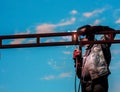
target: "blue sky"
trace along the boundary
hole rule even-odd
[[[118,0],[81,0],[58,0],[60,1],[54,0],[0,0],[0,35],[23,34],[41,33],[62,32],[70,32],[74,31],[79,27],[87,24],[96,25],[102,25],[109,26],[115,29],[120,29],[120,9]],[[75,70],[73,66],[72,53],[76,46],[59,46],[57,47],[48,47],[26,48],[4,49],[0,49],[0,92],[74,92],[74,78]],[[119,48],[119,44],[115,44],[111,47],[112,55],[112,60],[110,65],[111,73],[109,77],[109,92],[118,92],[120,89],[119,84],[120,86],[120,79],[119,81],[120,75],[119,71],[120,69],[120,60],[119,56],[120,52]],[[18,40],[13,40],[8,43],[13,44],[22,43],[27,41],[34,42],[34,39],[27,40],[25,39]],[[69,40],[69,38],[62,37],[61,40]],[[51,38],[52,39],[46,39],[47,42],[56,40]]]

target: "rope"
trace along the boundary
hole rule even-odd
[[[80,85],[81,81],[80,83],[79,81],[78,92],[80,92]]]
[[[75,88],[75,92],[77,92],[76,81],[77,77],[75,72],[75,82],[74,86]]]
[[[76,87],[77,83],[76,84],[77,76],[77,63],[78,61],[77,56],[75,60],[76,60],[75,63],[76,61],[75,65],[76,63],[75,74],[75,85],[74,83],[75,88],[75,92],[77,92],[77,85]],[[82,56],[82,48],[80,44],[79,46],[79,50],[81,50],[81,58]],[[79,81],[78,92],[80,92],[80,83]],[[79,40],[81,39],[80,37]],[[76,47],[77,49],[77,46]]]
[[[78,62],[76,57],[76,62],[75,75],[75,83],[74,81],[75,92],[77,92],[77,81],[76,83],[77,77],[77,62]],[[80,92],[80,83],[79,81],[78,92]]]

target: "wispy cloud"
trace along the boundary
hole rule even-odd
[[[48,61],[48,64],[51,68],[56,69],[60,69],[65,68],[66,62],[65,61],[63,62],[56,63],[56,60],[55,62],[52,58],[52,60]]]
[[[71,41],[72,39],[72,37],[70,36],[64,36],[61,38],[65,41]]]
[[[71,13],[70,14],[74,15],[78,13],[78,11],[77,10],[73,10],[69,12]]]
[[[120,18],[118,18],[115,22],[116,24],[120,24]]]
[[[93,25],[97,25],[100,24],[101,20],[97,19],[96,19],[93,24]]]
[[[49,76],[45,76],[39,79],[43,80],[51,80],[55,79],[55,76],[53,75],[47,75]]]
[[[11,44],[19,44],[23,43],[26,39],[14,39],[14,40],[9,43]],[[17,33],[14,35],[25,34],[29,34],[31,32],[29,31],[25,32]]]
[[[83,13],[83,16],[88,18],[99,14],[104,12],[105,10],[105,8],[101,8],[103,9],[97,9],[90,12],[87,12]]]
[[[49,24],[47,23],[36,26],[36,33],[51,33],[55,31],[53,30],[57,27],[59,27],[73,24],[75,22],[76,18],[72,17],[70,20],[64,21],[62,19],[62,22],[55,24]]]
[[[67,78],[72,76],[72,72],[64,72],[66,73],[62,73],[58,75],[58,78]]]
[[[68,78],[72,77],[72,72],[65,72],[61,73],[57,75],[48,75],[41,78],[39,79],[42,80],[50,80],[59,79]]]
[[[59,23],[55,25],[59,27],[60,26],[64,26],[73,24],[76,20],[76,19],[77,18],[73,17],[69,20],[65,21],[61,23]]]
[[[29,28],[28,30],[27,28],[26,32],[15,33],[15,35],[24,34],[29,34],[30,32]]]
[[[13,40],[10,44],[19,44],[23,42],[24,41],[26,40],[24,39],[17,39]]]
[[[45,23],[45,24],[38,25],[36,28],[36,32],[39,33],[50,33],[54,32],[53,29],[54,29],[56,25],[54,24],[49,24]]]

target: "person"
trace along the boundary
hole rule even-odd
[[[82,58],[81,55],[82,57],[81,53],[82,54],[80,49],[78,50],[75,49],[73,53],[73,58],[75,61],[77,57],[78,58],[78,62],[77,65],[74,66],[78,68],[77,69],[76,73],[81,82],[81,86],[82,92],[108,92],[108,76],[110,73],[109,64],[110,66],[111,58],[111,53],[110,51],[111,43],[106,43],[104,44],[87,44],[83,46],[87,48],[86,49],[85,53]],[[107,26],[97,26],[85,25],[85,26],[78,28],[77,30],[78,34],[80,31],[82,35],[86,37],[82,39],[80,40],[82,41],[96,41],[94,33],[96,32],[105,31],[115,31],[115,30]],[[112,34],[108,33],[103,35],[100,40],[113,40],[115,36],[115,34]]]

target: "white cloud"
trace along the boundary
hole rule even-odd
[[[86,17],[90,17],[94,14],[91,12],[87,12],[82,15]]]
[[[25,39],[17,39],[13,40],[10,44],[18,44],[22,43]]]
[[[87,12],[83,13],[83,16],[88,18],[101,13],[106,9],[103,8],[101,9],[97,9],[90,12]]]
[[[78,11],[77,10],[73,10],[69,13],[73,15],[74,15],[78,13]]]
[[[64,36],[61,38],[65,41],[71,41],[72,39],[72,37],[70,36]]]
[[[43,24],[36,27],[37,34],[38,33],[52,33],[54,28],[55,28],[56,25],[52,24]]]
[[[50,67],[52,67],[54,69],[59,69],[60,67],[59,65],[58,67],[55,61],[50,61],[49,60],[48,65],[50,65]]]
[[[115,22],[116,24],[120,24],[120,18],[118,18]]]
[[[51,33],[55,31],[53,30],[57,27],[59,27],[73,24],[75,22],[76,18],[72,17],[70,20],[64,21],[57,24],[50,24],[44,23],[46,24],[38,25],[36,28],[36,32],[39,33]]]
[[[34,39],[32,39],[27,41],[30,43],[35,43],[37,41]]]
[[[76,20],[75,16],[74,18],[73,16],[71,19],[61,23],[56,24],[57,27],[62,26],[70,25],[74,23]]]
[[[51,68],[56,69],[60,69],[65,68],[66,62],[55,63],[57,62],[52,60],[51,60],[47,62],[49,63],[48,64]]]
[[[15,35],[25,34],[29,34],[30,32],[29,28],[28,30],[27,28],[26,32],[15,33]]]
[[[72,72],[68,72],[64,73],[61,73],[58,77],[58,78],[62,78],[71,77],[72,76]]]
[[[72,72],[65,72],[63,73],[59,73],[61,74],[54,76],[56,75],[51,75],[45,76],[39,79],[44,80],[49,80],[60,79],[67,78],[72,76]]]
[[[97,19],[96,19],[93,24],[93,25],[97,25],[100,24],[101,20]]]
[[[43,80],[51,80],[55,79],[55,76],[53,75],[48,75],[50,76],[46,76],[42,78],[39,79]]]
[[[19,39],[14,39],[14,40],[9,43],[11,44],[20,44],[27,39],[21,39],[23,38]],[[29,31],[25,32],[17,33],[15,35],[25,34],[29,34],[31,32]]]

